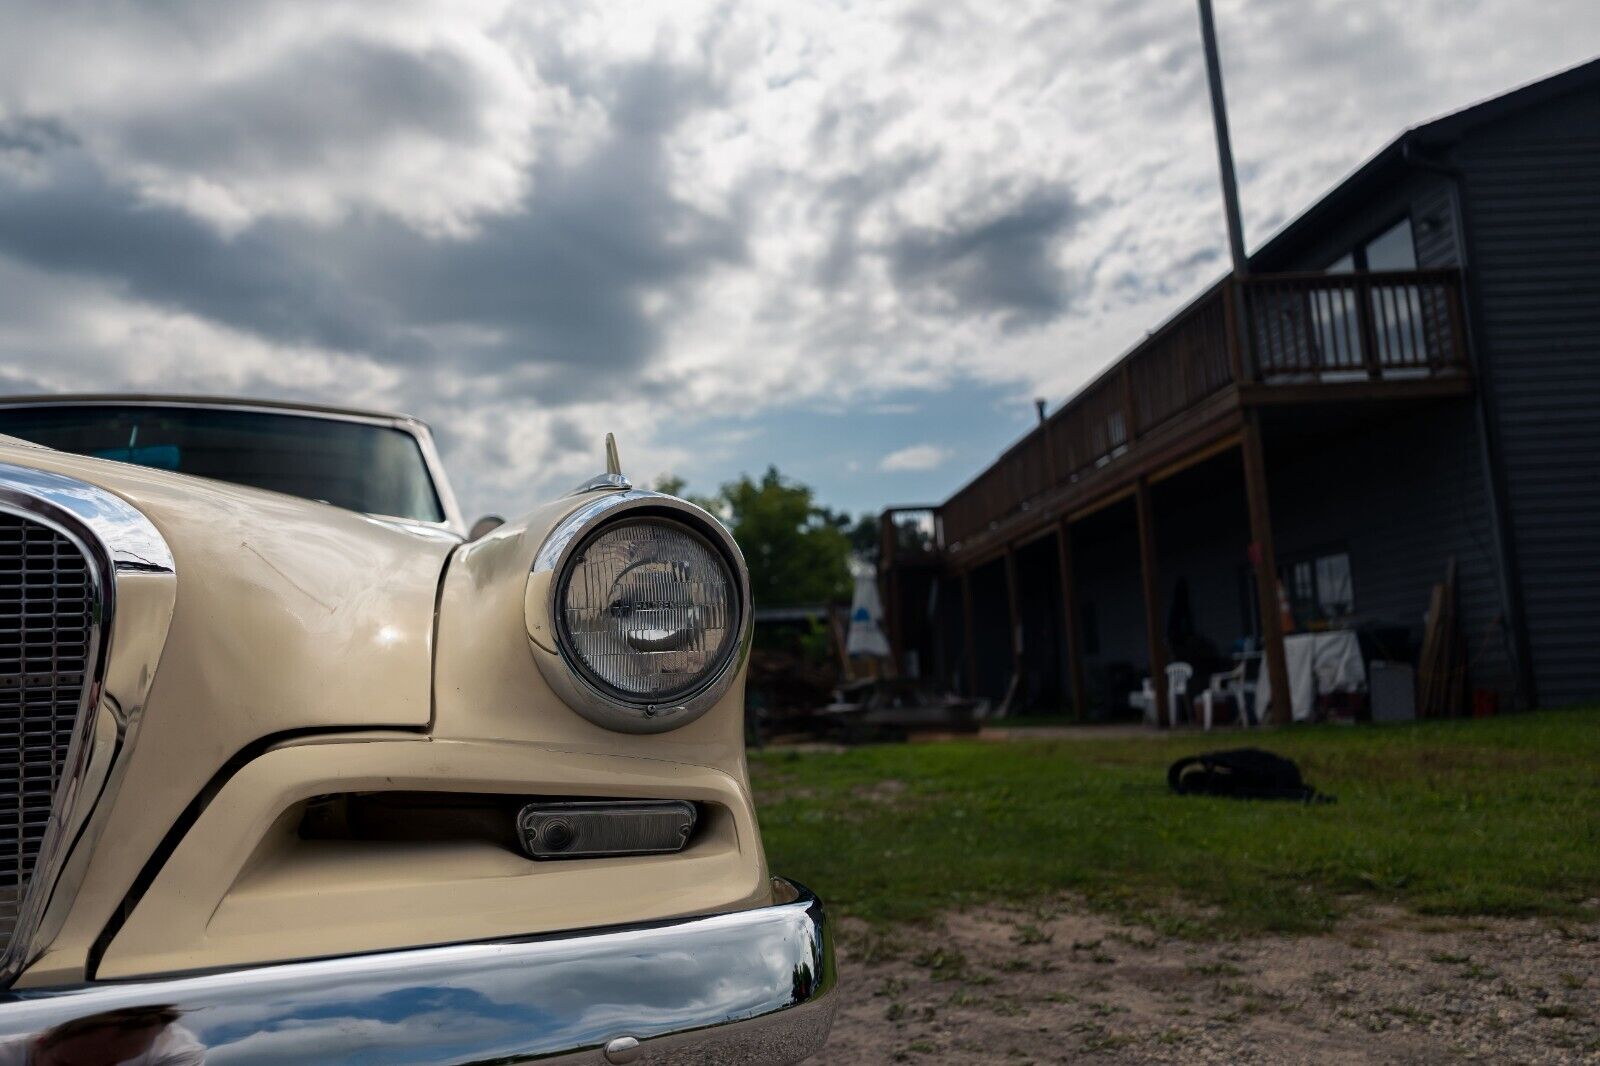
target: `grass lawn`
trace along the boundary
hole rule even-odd
[[[1323,929],[1354,902],[1391,901],[1424,913],[1592,917],[1600,888],[1600,708],[1383,727],[1300,727],[1272,732],[1125,740],[973,741],[866,747],[840,753],[757,752],[750,759],[770,867],[813,887],[836,911],[874,921],[916,920],[967,903],[1031,900],[1069,889],[1098,906],[1172,932],[1200,935]],[[1310,783],[1339,800],[1332,806],[1175,796],[1165,786],[1166,765],[1183,755],[1250,743],[1295,758]]]

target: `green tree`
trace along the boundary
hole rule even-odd
[[[757,481],[747,475],[723,485],[715,498],[695,500],[725,522],[745,555],[750,574],[752,597],[757,606],[793,606],[848,601],[853,590],[849,571],[850,539],[833,514],[815,503],[811,488],[784,478],[773,466]],[[685,486],[680,478],[661,478],[657,488],[680,496]]]

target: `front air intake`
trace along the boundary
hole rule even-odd
[[[0,511],[0,947],[10,941],[49,820],[55,791],[64,771],[86,685],[90,683],[90,662],[96,595],[88,560],[71,540],[47,525]]]

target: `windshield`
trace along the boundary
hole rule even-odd
[[[295,495],[360,512],[430,522],[446,520],[418,441],[409,433],[385,425],[313,416],[220,408],[101,404],[0,408],[0,432],[63,451],[185,473]]]

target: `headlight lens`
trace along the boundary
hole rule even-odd
[[[733,649],[740,623],[736,582],[722,553],[688,526],[654,517],[605,524],[573,553],[561,576],[555,600],[561,639],[580,670],[602,691],[631,702],[651,703],[669,701],[691,692],[716,673]]]

